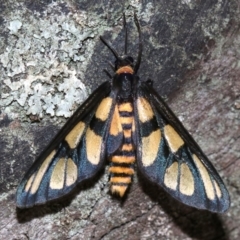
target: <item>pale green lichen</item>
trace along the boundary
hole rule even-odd
[[[16,8],[16,11],[4,16],[6,32],[9,31],[6,47],[0,56],[0,62],[3,68],[0,80],[3,84],[2,89],[0,107],[4,108],[13,102],[17,102],[21,108],[14,109],[14,112],[20,111],[24,108],[27,114],[33,114],[42,117],[46,114],[53,116],[61,116],[68,117],[72,114],[73,108],[84,100],[87,96],[88,92],[85,86],[81,81],[84,77],[88,61],[92,54],[93,47],[95,43],[89,38],[93,38],[96,24],[89,20],[86,12],[74,14],[70,12],[66,15],[60,11],[49,15],[47,11],[42,13],[45,16],[40,18],[36,15],[29,15],[27,20],[24,11],[19,12]],[[49,6],[49,9],[54,8],[57,12],[58,5],[54,3],[51,4],[55,6]],[[90,43],[84,45],[84,51],[79,51],[83,46],[84,40]],[[78,72],[75,71],[74,64]],[[71,63],[71,68],[68,64]]]
[[[18,20],[13,20],[12,22],[11,20],[9,27],[8,27],[10,31],[10,34],[16,34],[21,27],[22,26],[22,22]]]

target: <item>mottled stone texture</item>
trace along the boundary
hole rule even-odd
[[[74,1],[24,0],[20,1],[8,0],[0,3],[0,11],[0,144],[0,239],[7,239],[140,239],[240,239],[240,233],[240,158],[240,55],[239,0],[173,1],[136,1],[82,0]],[[231,195],[232,205],[228,212],[220,215],[194,209],[177,202],[160,189],[140,177],[136,177],[127,197],[121,202],[109,196],[107,171],[92,182],[82,186],[64,200],[26,210],[17,210],[14,201],[16,188],[24,173],[66,120],[89,93],[108,77],[102,70],[109,67],[108,62],[115,59],[99,40],[99,35],[104,35],[121,52],[124,46],[124,34],[122,30],[122,11],[126,12],[129,29],[129,50],[135,58],[138,46],[137,32],[132,19],[134,9],[137,13],[142,27],[144,43],[143,61],[138,75],[143,79],[152,78],[155,87],[161,95],[168,98],[168,103],[208,156],[223,178]]]

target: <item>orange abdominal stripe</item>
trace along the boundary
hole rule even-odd
[[[120,117],[120,120],[122,124],[132,124],[133,120],[133,117]]]
[[[125,130],[123,131],[125,139],[126,138],[130,138],[132,134],[132,130],[130,129]]]
[[[132,151],[133,149],[133,145],[131,144],[125,144],[123,145],[121,150],[124,151]]]
[[[123,167],[119,167],[113,166],[109,168],[109,172],[117,174],[121,174],[132,175],[134,174],[134,170],[131,168]]]
[[[131,182],[131,177],[111,177],[110,182],[116,184],[130,184]]]
[[[111,161],[115,163],[122,163],[131,164],[135,162],[135,156],[113,156]]]
[[[116,72],[117,74],[128,73],[133,74],[134,72],[133,68],[129,66],[122,66],[124,67],[120,67]]]
[[[129,102],[125,102],[127,103],[122,103],[118,106],[119,112],[124,112],[124,111],[128,112],[132,112],[133,110],[132,104]]]

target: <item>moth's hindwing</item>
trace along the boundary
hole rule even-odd
[[[225,212],[229,207],[230,202],[228,193],[223,182],[217,172],[190,135],[172,112],[152,88],[148,83],[141,83],[138,89],[134,106],[135,110],[137,135],[136,139],[138,167],[147,178],[161,186],[176,199],[188,205],[201,209],[207,209],[214,212]]]
[[[37,204],[41,204],[47,201],[61,197],[71,191],[76,184],[86,179],[93,177],[103,166],[105,154],[105,140],[107,133],[109,122],[114,106],[115,98],[110,94],[111,88],[110,83],[106,82],[99,87],[85,102],[75,113],[69,120],[58,134],[25,175],[17,190],[17,206],[21,208],[26,207],[30,207]]]

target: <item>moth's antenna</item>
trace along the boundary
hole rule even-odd
[[[119,54],[117,52],[102,36],[100,36],[101,41],[109,48],[116,58],[118,60],[120,60]]]
[[[107,75],[111,80],[113,78],[110,73],[109,73],[107,69],[103,69],[103,70]]]
[[[126,20],[125,13],[123,13],[123,24],[125,32],[125,51],[124,52],[126,56],[127,54],[127,46],[128,34]]]
[[[136,12],[134,12],[134,21],[136,26],[138,30],[139,38],[139,46],[137,61],[134,68],[134,71],[136,74],[140,66],[142,54],[142,50],[143,46],[142,41],[142,35],[139,22],[137,18]]]

